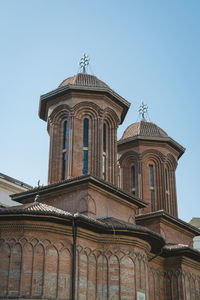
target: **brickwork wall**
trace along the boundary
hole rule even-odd
[[[149,281],[150,279],[149,294],[149,299],[160,300],[160,299],[173,300],[178,300],[176,299],[185,300],[196,300],[200,299],[200,275],[199,271],[191,268],[189,269],[181,266],[177,266],[177,261],[172,259],[167,259],[168,263],[167,270],[160,270],[154,266],[150,268],[150,274]],[[174,266],[173,264],[174,261]]]
[[[63,179],[62,174],[63,164],[62,160],[63,154],[63,135],[64,131],[63,127],[64,121],[68,121],[67,138],[67,147],[66,156],[67,156],[65,168],[66,170],[64,179],[75,177],[82,175],[83,163],[83,122],[86,117],[89,121],[89,134],[88,157],[88,174],[92,174],[103,178],[103,124],[106,124],[106,132],[107,137],[106,142],[106,180],[114,184],[117,184],[117,174],[116,170],[117,166],[117,128],[120,122],[120,118],[122,110],[119,106],[115,104],[104,96],[101,97],[99,102],[99,97],[95,96],[91,99],[91,95],[79,97],[76,95],[72,95],[71,98],[58,98],[57,102],[49,108],[48,121],[48,130],[50,138],[49,159],[48,184],[58,182]]]
[[[0,299],[7,299],[8,297],[12,297],[12,299],[24,298],[51,299],[70,299],[71,295],[71,243],[67,240],[63,238],[56,238],[48,234],[48,238],[45,238],[45,234],[37,233],[35,238],[22,235],[20,238],[12,237],[0,238],[0,257],[1,261],[0,268]]]
[[[70,188],[56,194],[51,194],[46,196],[42,198],[42,202],[55,207],[71,212],[78,212],[97,218],[106,217],[104,216],[114,217],[131,223],[135,223],[135,212],[137,208],[134,204],[128,202],[124,202],[115,195],[102,190],[95,187],[91,187],[85,184],[86,185],[77,186],[70,189]]]
[[[123,144],[118,146],[119,160],[121,171],[120,170],[121,178],[121,188],[131,193],[131,166],[135,165],[136,188],[135,195],[150,203],[150,190],[149,165],[152,165],[154,169],[154,187],[155,207],[155,211],[158,210],[163,209],[170,214],[176,217],[178,216],[177,205],[176,190],[175,171],[177,164],[177,153],[170,148],[164,142],[162,147],[156,142],[149,142],[149,147],[147,141],[141,142],[138,146],[138,141],[134,141],[130,144],[133,146]],[[140,213],[146,213],[151,211],[151,204],[148,207],[141,210]],[[168,188],[167,189],[166,182],[167,181]]]
[[[143,256],[140,251],[135,250],[125,253],[122,251],[112,251],[108,249],[103,251],[98,249],[85,248],[79,245],[77,255],[77,266],[80,266],[77,270],[77,296],[79,295],[78,299],[91,299],[89,300],[98,299],[122,299],[127,300],[135,299],[136,291],[140,290],[146,293],[148,291],[147,264],[145,255]]]
[[[54,242],[47,239],[28,239],[24,237],[18,239],[0,239],[0,252],[2,263],[0,269],[0,299],[10,297],[23,298],[70,299],[71,293],[71,246],[67,245],[65,240],[55,241]],[[134,298],[137,290],[147,291],[148,287],[147,278],[147,273],[146,257],[142,256],[140,252],[133,251],[126,254],[122,251],[115,252],[113,251],[104,251],[87,247],[78,246],[77,250],[76,299],[92,299],[124,299],[128,300]]]
[[[197,300],[200,295],[200,277],[199,270],[195,268],[194,262],[183,267],[177,259],[160,259],[159,263],[156,260],[148,261],[149,253],[149,248],[146,242],[133,237],[129,238],[125,241],[124,237],[110,236],[99,236],[87,231],[78,230],[76,261],[76,300],[112,300],[136,300],[137,291],[144,292],[147,300]],[[71,228],[69,227],[50,225],[51,223],[45,225],[45,231],[41,230],[42,226],[40,224],[40,230],[17,230],[17,226],[13,231],[2,231],[2,236],[0,239],[0,256],[1,260],[0,271],[0,299],[60,299],[71,300],[72,256]],[[97,240],[87,238],[88,234]],[[59,233],[59,230],[63,231],[63,234]],[[49,231],[46,230],[48,225]]]

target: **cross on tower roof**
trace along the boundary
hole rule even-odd
[[[83,73],[87,72],[86,71],[86,66],[90,65],[89,64],[89,60],[90,60],[88,55],[87,55],[84,53],[82,58],[81,58],[79,62],[80,68],[84,69],[83,70]]]
[[[141,104],[139,107],[138,111],[141,116],[142,114],[142,118],[145,119],[144,115],[145,115],[146,112],[147,114],[148,108],[147,104],[144,104],[143,100]]]

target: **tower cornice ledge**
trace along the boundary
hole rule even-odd
[[[126,145],[129,144],[134,143],[138,141],[143,141],[163,143],[167,143],[168,144],[178,151],[179,155],[178,158],[179,158],[184,154],[185,150],[186,149],[177,142],[175,140],[168,136],[164,137],[146,136],[138,135],[128,138],[124,139],[120,139],[117,143],[118,146],[120,146],[124,144]]]
[[[47,113],[48,107],[47,102],[52,102],[59,96],[73,92],[92,93],[103,94],[110,98],[113,101],[120,105],[123,109],[121,117],[120,124],[122,123],[130,106],[130,102],[129,102],[122,97],[111,89],[111,88],[104,86],[106,87],[101,87],[87,86],[68,84],[68,85],[60,87],[47,93],[40,96],[39,113],[39,117],[45,121],[47,121]]]

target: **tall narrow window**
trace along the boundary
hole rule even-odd
[[[89,121],[86,117],[86,119],[84,119],[83,124],[83,167],[82,172],[83,174],[87,174],[88,172],[88,145],[89,129]]]
[[[168,171],[166,167],[165,169],[165,178],[166,192],[166,211],[169,212],[169,184]]]
[[[131,169],[131,191],[134,196],[136,191],[135,176],[135,166],[132,166]]]
[[[66,160],[67,154],[66,156],[67,148],[67,122],[66,120],[63,124],[63,140],[62,155],[62,180],[66,179],[65,178],[66,168]]]
[[[106,177],[106,152],[107,144],[106,146],[107,142],[106,144],[107,140],[106,142],[107,137],[106,132],[106,124],[104,124],[103,127],[103,178],[105,181]]]
[[[154,183],[154,169],[153,165],[149,165],[149,180],[150,194],[151,210],[152,211],[156,210],[155,209],[155,198]]]

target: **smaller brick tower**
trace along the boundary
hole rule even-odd
[[[121,172],[121,187],[125,190],[147,201],[150,205],[139,212],[144,213],[151,212],[163,209],[168,213],[176,217],[178,216],[177,208],[176,187],[175,172],[178,160],[184,152],[185,149],[179,144],[167,135],[167,133],[155,124],[146,120],[143,114],[143,117],[140,122],[131,124],[124,132],[118,143],[118,149]]]
[[[50,138],[49,160],[48,181],[49,184],[86,174],[92,174],[104,179],[113,184],[117,183],[117,174],[116,170],[117,166],[117,128],[122,122],[130,105],[126,100],[116,93],[106,84],[93,75],[85,73],[85,68],[83,68],[84,73],[79,73],[72,77],[68,78],[61,83],[57,89],[41,96],[40,100],[39,115],[41,119],[47,121],[47,128]]]

